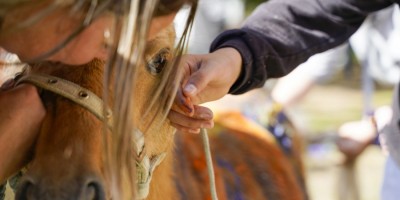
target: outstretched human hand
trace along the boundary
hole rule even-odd
[[[222,48],[212,53],[203,55],[187,55],[182,58],[181,65],[183,68],[183,76],[182,87],[178,92],[175,102],[175,105],[170,112],[169,117],[171,124],[179,130],[183,132],[198,133],[201,128],[213,128],[212,115],[212,111],[206,107],[198,106],[196,105],[203,103],[219,99],[226,95],[231,87],[240,75],[242,60],[240,53],[236,50],[232,48]]]
[[[187,55],[182,58],[181,65],[184,70],[182,90],[182,94],[186,97],[190,98],[193,104],[197,105],[203,103],[219,99],[226,95],[231,87],[239,76],[242,64],[242,59],[240,54],[235,48],[222,48],[212,53],[203,55]]]

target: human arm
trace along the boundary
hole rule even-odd
[[[369,13],[390,6],[393,2],[386,0],[373,0],[369,1],[359,0],[326,0],[322,2],[318,0],[272,0],[259,6],[246,21],[242,28],[223,32],[214,41],[210,50],[212,54],[216,50],[229,47],[236,50],[224,56],[230,57],[237,53],[241,54],[241,59],[237,59],[235,64],[211,62],[202,62],[210,56],[203,56],[194,63],[181,67],[196,69],[199,73],[214,77],[223,78],[222,73],[231,70],[231,66],[241,65],[241,73],[233,84],[225,87],[230,87],[229,94],[239,94],[263,85],[266,79],[280,77],[288,73],[315,53],[321,52],[334,47],[346,41],[357,29]],[[184,94],[192,98],[201,98],[203,102],[215,100],[215,96],[222,96],[226,94],[206,94],[201,93],[203,89],[197,89],[196,93],[189,93],[189,85],[206,85],[215,80],[199,78],[195,72],[184,76],[190,75],[189,80],[184,87]],[[192,59],[188,56],[187,60]],[[191,55],[195,57],[199,55]]]
[[[219,86],[225,88],[230,88],[229,93],[239,94],[263,85],[267,78],[283,76],[312,55],[338,45],[343,42],[354,33],[364,20],[368,13],[390,6],[393,2],[388,0],[384,1],[375,0],[371,1],[355,0],[326,0],[322,2],[318,0],[272,0],[261,5],[257,9],[247,20],[243,28],[224,32],[214,41],[211,47],[211,54],[217,50],[230,47],[236,50],[235,54],[239,53],[241,57],[235,65],[241,65],[241,73],[232,85]],[[203,60],[212,56],[204,56],[195,63],[189,63],[195,71],[184,75],[188,80],[183,86],[183,94],[187,97],[193,99],[195,103],[201,103],[213,100],[218,96],[224,96],[223,90],[213,90],[221,93],[207,93],[213,86],[208,84],[224,77],[223,73],[231,70],[229,63],[210,66],[210,62],[203,62]],[[216,79],[205,78],[205,74]],[[232,73],[229,79],[238,75]],[[188,68],[188,64],[182,67]]]
[[[370,1],[356,0],[272,0],[259,6],[246,21],[244,25],[241,29],[231,30],[225,32],[218,36],[211,46],[211,52],[221,48],[230,47],[234,48],[239,52],[242,57],[242,71],[240,76],[231,89],[229,93],[236,94],[240,94],[254,88],[262,86],[267,78],[273,78],[280,77],[287,74],[314,54],[332,48],[346,41],[358,28],[361,25],[368,13],[390,6],[393,2],[389,1],[374,0]]]
[[[33,86],[24,84],[16,87],[16,88],[4,91],[0,91],[0,105],[2,105],[0,111],[0,150],[1,154],[0,165],[0,184],[10,176],[15,173],[28,162],[29,156],[32,152],[32,148],[37,136],[42,121],[45,115],[45,111],[38,94],[37,89]]]

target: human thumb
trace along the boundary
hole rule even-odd
[[[189,97],[191,97],[191,98],[196,96],[198,90],[195,84],[191,83],[187,83],[189,84],[186,84],[183,90],[184,94]]]
[[[183,86],[183,91],[184,95],[191,98],[191,99],[194,103],[198,103],[198,95],[209,83],[209,79],[205,76],[201,70],[191,75],[191,76],[184,87]]]

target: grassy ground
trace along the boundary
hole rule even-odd
[[[311,132],[325,132],[329,130],[334,130],[341,124],[347,121],[360,119],[362,115],[362,95],[359,88],[347,88],[340,85],[327,85],[325,86],[316,86],[311,92],[297,108],[297,112],[301,113],[301,121],[308,121],[306,128]],[[390,105],[392,89],[382,89],[375,92],[373,100],[375,106]]]
[[[338,200],[339,188],[339,184],[347,184],[339,180],[339,178],[342,172],[342,168],[341,164],[342,158],[337,152],[333,151],[328,153],[322,158],[316,158],[306,154],[307,178],[307,183],[309,194],[312,200]],[[380,187],[382,180],[382,176],[384,164],[384,157],[379,148],[375,146],[371,146],[361,155],[356,165],[356,178],[361,200],[378,200],[379,198]]]

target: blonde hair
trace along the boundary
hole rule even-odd
[[[33,60],[35,62],[43,60],[55,53],[66,45],[87,27],[97,18],[106,13],[112,13],[116,19],[115,27],[110,27],[113,31],[109,52],[109,57],[105,69],[103,98],[106,106],[108,100],[113,99],[113,109],[114,124],[111,144],[106,144],[106,176],[111,182],[111,191],[114,199],[130,199],[134,196],[135,180],[135,161],[132,155],[133,139],[132,135],[126,133],[133,133],[132,113],[125,112],[134,106],[130,100],[136,75],[136,66],[144,62],[143,57],[146,45],[146,39],[151,20],[155,17],[163,16],[176,12],[185,4],[191,5],[191,11],[182,37],[177,46],[175,53],[176,57],[172,63],[176,66],[185,48],[197,5],[197,0],[60,0],[38,0],[34,2],[30,0],[0,0],[0,26],[1,18],[11,10],[20,6],[33,6],[46,5],[45,8],[31,16],[24,21],[5,31],[18,31],[18,28],[25,27],[37,22],[43,17],[60,8],[68,8],[72,17],[78,13],[79,24],[71,35],[51,50]],[[165,117],[172,104],[179,80],[174,77],[178,74],[178,67],[167,67],[163,74],[160,87],[155,92],[149,104],[149,109],[161,110]],[[112,97],[108,92],[109,84],[114,92]]]

